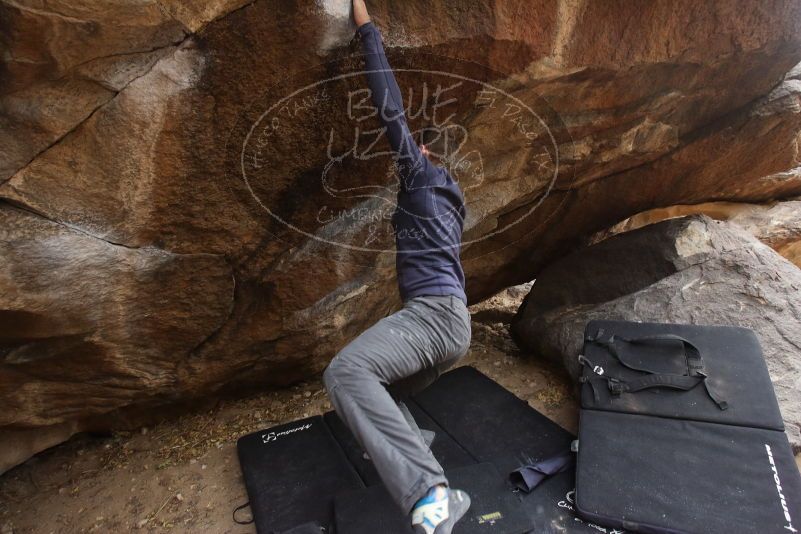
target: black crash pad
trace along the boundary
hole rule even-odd
[[[466,451],[441,427],[424,411],[413,400],[407,400],[406,405],[420,428],[435,432],[436,436],[431,446],[432,452],[445,471],[456,468],[473,464],[476,460]],[[381,483],[380,479],[371,461],[364,456],[364,452],[353,435],[334,411],[324,413],[324,420],[329,426],[333,434],[342,447],[346,455],[367,486]]]
[[[453,487],[463,488],[470,493],[473,504],[465,519],[458,524],[453,534],[487,531],[498,534],[519,534],[525,532],[548,532],[572,533],[599,532],[574,517],[569,496],[573,483],[573,469],[551,477],[529,494],[514,491],[508,481],[509,473],[522,465],[565,453],[574,437],[473,367],[460,367],[443,375],[430,387],[405,403],[420,427],[437,433],[431,449],[445,470]],[[239,455],[258,533],[264,534],[280,533],[306,525],[314,530],[316,524],[334,534],[358,534],[362,532],[379,532],[383,534],[405,534],[409,532],[406,522],[382,486],[375,470],[350,432],[332,411],[324,415],[299,421],[245,436],[239,440]],[[383,510],[387,513],[364,514],[365,510]]]
[[[792,519],[801,516],[801,479],[783,427],[781,415],[757,337],[751,330],[727,326],[681,325],[609,321],[591,321],[585,331],[584,355],[590,363],[584,366],[579,449],[576,472],[576,509],[581,516],[606,525],[631,528],[640,532],[701,532],[705,533],[756,532],[764,533],[792,531]],[[662,384],[673,375],[689,376],[691,370],[704,374],[706,381],[688,389],[660,387],[626,390],[623,386],[642,379],[641,384]],[[720,399],[727,401],[726,409],[721,409]]]
[[[475,368],[464,366],[442,375],[437,382],[415,397],[415,401],[434,421],[447,430],[448,434],[479,462],[491,462],[503,473],[509,473],[521,465],[535,462],[563,453],[569,449],[573,436]]]
[[[519,493],[523,504],[523,509],[529,518],[530,530],[527,534],[597,534],[601,533],[612,534],[624,534],[624,530],[599,526],[591,522],[580,519],[575,513],[575,471],[571,469],[562,473],[557,474],[545,480],[532,492],[528,494]]]
[[[578,510],[588,517],[601,516],[601,521],[607,522],[609,517],[638,521],[642,532],[687,532],[726,533],[735,531],[733,517],[738,532],[778,533],[788,531],[786,516],[801,517],[801,481],[785,432],[738,426],[599,411],[582,420],[581,443],[593,443],[581,452],[577,484],[580,492]],[[648,454],[640,454],[639,444],[647,448]],[[621,435],[635,436],[634,440],[619,439]],[[639,519],[644,516],[653,519],[647,523]],[[692,526],[679,529],[675,525]]]
[[[329,496],[339,491],[364,487],[363,482],[349,462],[320,415],[279,426],[242,437],[238,442],[238,453],[250,502],[253,517],[259,532],[283,532],[308,522],[317,522],[323,525],[329,525],[332,514],[332,502]]]
[[[475,368],[464,366],[442,375],[436,383],[415,397],[416,403],[434,420],[448,431],[450,437],[479,462],[491,462],[504,476],[522,465],[540,461],[560,454],[569,449],[571,442],[575,437]],[[587,534],[602,532],[619,534],[625,531],[604,528],[577,518],[574,508],[575,472],[572,468],[547,479],[531,493],[515,492],[529,520],[529,532],[540,534],[562,533]]]
[[[704,387],[697,387],[677,395],[674,390],[655,388],[629,395],[612,396],[607,388],[597,388],[597,401],[588,382],[582,386],[582,408],[627,413],[646,413],[650,415],[783,431],[784,425],[758,339],[752,331],[740,327],[686,325],[608,321],[591,321],[586,328],[587,334],[597,335],[600,330],[604,338],[612,334],[619,337],[632,339],[666,334],[680,336],[691,341],[702,354],[708,383],[730,406],[725,410],[719,409],[709,397]],[[629,362],[664,373],[685,374],[687,370],[683,347],[674,343],[665,344],[633,345],[621,341],[616,347]],[[584,356],[595,365],[614,372],[614,376],[624,380],[636,379],[643,374],[638,371],[626,368],[601,344],[585,343]]]

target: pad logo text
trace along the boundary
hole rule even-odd
[[[590,522],[584,522],[581,518],[574,516],[574,521],[581,524],[585,524],[589,527],[603,533],[612,534],[624,534],[625,530],[613,529],[608,529]],[[575,513],[574,505],[575,499],[575,490],[571,490],[565,495],[565,499],[558,502],[557,506],[568,510],[571,512]]]
[[[309,429],[313,425],[310,423],[308,424],[278,432],[272,432],[266,433],[261,435],[262,441],[265,444],[276,441],[281,437],[297,432]]]
[[[787,524],[782,527],[791,532],[795,533],[799,532],[792,526],[792,520],[784,493],[773,456],[771,446],[765,443],[766,450],[773,474],[773,478],[776,485],[780,503]]]

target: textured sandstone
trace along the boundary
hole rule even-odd
[[[356,44],[347,42],[339,1],[103,2],[0,1],[5,50],[0,95],[0,199],[10,223],[3,233],[42,252],[30,259],[5,246],[3,269],[30,272],[48,289],[58,282],[56,265],[82,265],[88,245],[67,246],[79,239],[109,244],[115,254],[92,254],[94,265],[69,283],[104,288],[77,298],[56,290],[43,301],[27,300],[29,279],[4,278],[0,306],[9,319],[0,324],[0,338],[32,320],[58,340],[63,328],[79,337],[63,355],[109,373],[128,388],[108,403],[104,373],[76,377],[59,374],[43,359],[34,372],[18,375],[9,359],[27,345],[14,337],[0,361],[0,399],[18,407],[8,430],[61,424],[67,431],[111,426],[160,406],[246,385],[283,384],[320,370],[337,350],[362,329],[398,306],[392,251],[364,252],[324,244],[315,238],[355,241],[371,233],[370,223],[320,219],[320,207],[329,200],[320,187],[328,130],[341,136],[353,130],[339,104],[316,103],[291,126],[253,192],[316,238],[295,233],[264,212],[242,179],[238,159],[244,137],[268,104],[302,85],[357,68]],[[759,202],[801,194],[798,146],[801,119],[797,73],[786,74],[801,61],[800,4],[794,1],[677,3],[665,0],[635,6],[628,2],[551,1],[377,2],[370,3],[397,67],[453,71],[488,82],[537,109],[554,137],[543,160],[518,142],[521,132],[495,109],[476,107],[481,95],[467,85],[453,90],[455,120],[470,134],[460,175],[468,202],[467,245],[463,253],[471,301],[478,301],[505,287],[533,279],[542,267],[591,234],[640,212],[657,207],[719,200]],[[387,158],[345,165],[337,175],[343,188],[361,186],[388,174]],[[131,251],[141,263],[149,295],[164,294],[157,302],[131,294],[130,275],[118,276],[118,253]],[[145,316],[183,327],[181,344],[163,330],[151,331],[136,345],[119,332],[136,333]],[[170,258],[171,274],[148,279],[155,253]],[[337,198],[337,210],[380,205],[382,199]],[[424,75],[400,74],[402,88],[419,92]],[[333,86],[332,98],[364,85],[361,78]],[[87,309],[96,310],[90,329],[83,320]],[[147,367],[145,374],[135,365],[119,367],[120,358]],[[96,338],[104,340],[105,351],[94,350]],[[196,284],[202,294],[180,292]],[[72,411],[52,410],[57,400]],[[378,243],[391,247],[386,234]]]
[[[1,361],[0,386],[4,409],[0,414],[0,426],[4,427],[0,441],[0,471],[26,458],[30,451],[23,443],[45,449],[82,428],[92,428],[91,418],[131,405],[144,396],[165,401],[176,398],[186,386],[182,384],[183,370],[195,349],[225,323],[233,303],[233,275],[224,258],[207,254],[179,255],[155,248],[133,249],[104,241],[22,210],[4,204],[0,208],[0,294],[2,298],[0,346]],[[36,435],[30,431],[38,426],[48,430]]]
[[[722,202],[713,202],[694,205],[680,205],[646,211],[629,218],[616,225],[593,236],[592,241],[597,242],[616,234],[632,230],[667,219],[696,214],[703,214],[717,220],[729,221],[735,223],[778,252],[797,266],[801,267],[801,200],[790,200],[789,201],[761,204]]]
[[[60,0],[44,2],[33,0],[0,2],[0,18],[3,30],[4,58],[0,80],[0,116],[4,118],[0,137],[0,183],[5,180],[85,120],[134,79],[145,74],[156,61],[165,54],[167,46],[181,41],[185,35],[183,27],[162,10],[157,1],[117,2],[98,0],[73,2]]]

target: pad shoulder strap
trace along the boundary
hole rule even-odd
[[[607,382],[608,388],[613,395],[619,395],[623,393],[632,393],[658,387],[687,391],[702,383],[710,399],[722,410],[728,409],[728,403],[715,393],[707,380],[705,365],[700,350],[690,341],[683,337],[672,334],[665,334],[632,338],[628,338],[612,334],[608,338],[604,338],[604,329],[599,329],[595,335],[587,335],[586,341],[604,347],[618,361],[625,367],[645,374],[641,377],[627,381],[617,377],[609,376],[600,366],[592,364],[584,355],[579,355],[579,362],[590,369],[599,378]],[[632,345],[644,345],[669,342],[676,342],[682,345],[687,370],[687,374],[662,373],[633,362],[618,349],[620,342]],[[582,381],[590,382],[597,402],[598,397],[591,379],[592,377]]]

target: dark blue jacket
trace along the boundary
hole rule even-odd
[[[461,242],[465,215],[464,196],[448,171],[435,165],[424,156],[413,139],[406,120],[401,93],[385,54],[380,33],[371,22],[361,26],[357,31],[361,38],[365,59],[368,84],[392,149],[397,159],[399,185],[397,206],[392,219],[396,242],[396,265],[400,294],[403,301],[422,295],[455,295],[467,303],[464,274],[460,261]]]

